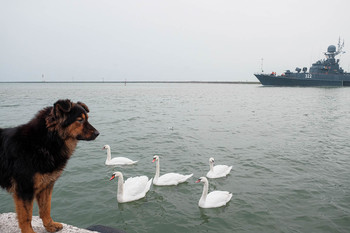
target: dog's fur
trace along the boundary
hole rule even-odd
[[[31,225],[33,202],[35,199],[39,207],[39,214],[47,231],[54,232],[62,229],[62,224],[53,221],[50,215],[51,205],[51,197],[54,184],[61,174],[68,160],[71,156],[77,144],[78,140],[93,140],[100,134],[88,121],[88,114],[89,110],[87,106],[80,102],[74,103],[68,100],[58,100],[53,106],[45,108],[38,112],[34,118],[26,124],[17,127],[0,129],[0,186],[13,194],[19,227],[23,233],[34,233]]]

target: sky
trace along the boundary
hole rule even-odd
[[[324,58],[324,53],[329,45],[337,45],[339,37],[345,41],[345,53],[338,57],[344,70],[350,72],[350,29],[349,0],[229,0],[29,0],[2,0],[0,4],[0,82],[13,81],[171,81],[257,81],[253,74],[261,71],[282,73],[288,69],[294,71],[296,67],[310,67],[313,62]]]

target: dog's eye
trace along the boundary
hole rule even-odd
[[[77,121],[80,123],[83,123],[84,121],[84,119],[80,117],[78,119],[77,117]]]

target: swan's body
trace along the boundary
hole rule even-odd
[[[232,197],[232,193],[230,193],[227,191],[216,191],[210,192],[208,195],[209,183],[206,177],[201,177],[195,182],[197,183],[202,182],[204,183],[203,192],[201,197],[198,203],[199,207],[204,208],[215,208],[220,207],[225,205],[229,202]]]
[[[112,159],[111,156],[111,150],[109,145],[105,145],[103,148],[103,149],[107,149],[107,158],[105,162],[106,165],[129,165],[137,163],[139,161],[134,161],[125,157],[116,157]]]
[[[114,172],[110,180],[115,179],[113,178],[118,177],[118,186],[117,199],[119,203],[131,202],[132,201],[138,200],[144,197],[149,190],[152,183],[152,179],[149,180],[148,177],[144,176],[131,177],[129,178],[124,182],[123,176],[121,172]]]
[[[222,165],[215,165],[214,167],[214,158],[210,158],[209,161],[210,169],[206,176],[209,178],[219,178],[227,176],[230,172],[232,168],[232,166]]]
[[[194,175],[192,174],[188,175],[184,175],[176,173],[168,173],[161,176],[160,175],[159,156],[154,156],[153,161],[154,163],[156,160],[156,173],[153,180],[153,184],[155,185],[162,186],[177,185],[184,182],[188,179]]]

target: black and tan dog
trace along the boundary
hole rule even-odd
[[[45,108],[38,112],[36,116],[26,124],[17,127],[0,129],[0,183],[1,187],[12,193],[14,199],[17,215],[19,227],[23,233],[34,233],[31,225],[33,204],[35,198],[39,207],[39,214],[47,231],[52,232],[58,231],[62,228],[62,224],[53,221],[50,214],[51,208],[51,197],[54,184],[61,174],[67,162],[76,147],[78,140],[93,140],[100,134],[88,121],[88,114],[89,110],[87,106],[80,102],[74,103],[69,100],[58,100],[53,106]]]

